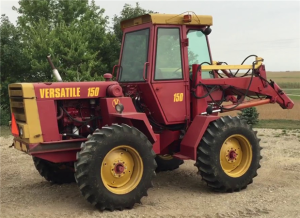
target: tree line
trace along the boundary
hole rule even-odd
[[[64,81],[96,81],[103,80],[102,76],[104,73],[111,72],[114,65],[118,62],[122,37],[122,33],[119,21],[148,13],[155,13],[152,11],[141,8],[138,2],[133,6],[125,3],[120,13],[112,18],[104,15],[105,9],[96,5],[94,0],[90,2],[86,0],[20,0],[17,7],[11,8],[18,13],[17,23],[15,26],[4,13],[1,16],[1,24],[0,28],[1,36],[1,91],[0,95],[1,111],[1,125],[7,125],[10,118],[8,91],[8,84],[16,82],[35,82],[56,81],[53,77],[51,68],[46,58],[49,53],[54,64],[58,69]]]

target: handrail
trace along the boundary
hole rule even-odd
[[[240,69],[252,69],[253,66],[251,65],[201,65],[201,70],[223,70]],[[256,69],[258,68],[262,65],[263,59],[264,58],[258,57],[256,59],[256,64],[254,65],[254,69]]]
[[[144,64],[143,73],[143,78],[146,82],[147,81],[146,74],[146,66],[150,64],[149,62],[145,62]]]

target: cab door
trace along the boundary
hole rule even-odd
[[[187,99],[188,81],[184,72],[188,71],[188,66],[184,63],[183,47],[182,43],[183,35],[181,30],[181,26],[159,26],[155,28],[155,35],[156,39],[154,45],[154,57],[153,62],[152,87],[164,115],[166,124],[183,123],[187,118]]]

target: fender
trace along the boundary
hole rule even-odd
[[[133,112],[124,112],[120,114],[118,113],[114,113],[110,114],[110,118],[113,120],[118,122],[119,123],[128,123],[129,120],[131,124],[131,125],[138,129],[142,132],[147,136],[149,140],[152,144],[156,142],[158,140],[157,139],[156,135],[152,129],[152,128],[145,113]]]
[[[180,158],[196,160],[197,156],[197,148],[207,128],[210,123],[211,122],[220,118],[221,117],[215,116],[214,116],[197,115],[188,129],[181,142],[180,148],[180,152],[174,155],[176,157]]]

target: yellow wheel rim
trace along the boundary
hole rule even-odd
[[[173,156],[168,154],[164,154],[166,155],[158,155],[161,159],[166,160],[172,160],[173,158]]]
[[[248,139],[241,135],[237,134],[231,136],[226,139],[221,148],[220,153],[220,160],[221,166],[223,170],[228,176],[236,178],[241,176],[245,174],[249,168],[251,164],[252,160],[252,150],[251,145]]]
[[[101,171],[101,176],[104,186],[111,192],[115,194],[124,194],[128,193],[138,186],[143,174],[143,163],[142,159],[137,151],[133,148],[125,145],[121,145],[114,148],[107,153],[102,162]]]

